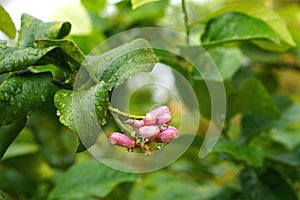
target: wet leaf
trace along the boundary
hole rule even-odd
[[[10,78],[5,80],[0,86],[0,125],[7,125],[13,122],[17,119],[24,117],[29,116],[42,104],[46,101],[52,81],[52,77],[51,73],[41,73],[39,74],[24,74],[16,76]]]
[[[158,61],[149,43],[144,39],[137,39],[102,54],[98,56],[88,57],[89,63],[92,67],[93,74],[100,80],[106,82],[109,90],[123,83],[128,79],[135,74],[139,72],[150,72],[154,66]]]
[[[97,138],[101,132],[100,125],[105,124],[105,116],[107,115],[108,103],[108,93],[106,85],[104,82],[99,82],[98,84],[89,89],[78,92],[74,92],[69,90],[59,90],[55,96],[54,101],[59,113],[59,119],[61,123],[70,128],[73,132],[77,133],[80,141],[83,145],[87,148],[94,144]]]
[[[0,31],[1,31],[7,35],[8,37],[13,38],[15,37],[16,33],[16,28],[10,16],[3,7],[4,6],[0,5]]]
[[[68,22],[57,22],[55,21],[46,23],[42,21],[27,14],[23,14],[21,18],[21,27],[19,36],[18,41],[18,46],[29,47],[33,47],[34,45],[34,41],[40,39],[60,39],[68,35],[71,29],[71,24]]]
[[[73,71],[74,71],[78,70],[84,60],[85,60],[85,56],[76,44],[69,40],[36,40],[35,43],[39,46],[44,48],[47,47],[57,47],[61,48],[64,54],[66,59],[70,65],[72,70]]]
[[[123,182],[131,182],[135,181],[139,179],[139,174],[120,172],[122,171],[117,171],[102,164],[98,161],[94,160],[90,160],[73,165],[58,181],[52,192],[50,193],[49,200],[78,199],[103,198],[107,196],[117,185]]]
[[[0,74],[6,73],[8,72],[24,70],[29,67],[35,65],[53,64],[68,71],[70,67],[66,60],[62,51],[63,50],[59,48],[54,46],[40,49],[29,47],[26,48],[22,47],[9,47],[4,44],[0,44]]]

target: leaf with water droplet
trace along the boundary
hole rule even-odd
[[[19,117],[26,117],[29,113],[33,113],[46,99],[48,95],[49,91],[42,90],[44,85],[50,85],[52,82],[52,77],[51,73],[47,73],[33,74],[21,74],[7,79],[3,81],[0,85],[0,124],[6,125],[13,122]],[[38,93],[34,93],[35,90]]]
[[[44,47],[42,48],[54,46],[61,48],[66,56],[65,57],[70,65],[72,71],[74,71],[78,70],[82,63],[85,59],[85,56],[79,48],[75,43],[69,40],[48,40],[42,39],[44,40],[36,40],[35,43],[40,47]]]
[[[26,47],[9,47],[5,46],[8,47],[4,49],[0,48],[0,57],[3,57],[0,61],[0,74],[7,73],[7,72],[24,70],[29,67],[34,65],[36,66],[40,65],[51,64],[55,65],[64,70],[68,71],[72,71],[70,66],[66,59],[66,56],[61,48],[53,46],[49,47],[41,48],[38,49],[30,47],[24,48]]]
[[[19,34],[18,42],[18,46],[29,47],[33,47],[34,45],[34,41],[40,39],[60,39],[68,35],[71,29],[71,24],[68,22],[57,22],[59,21],[50,22],[46,23],[42,21],[27,14],[23,14],[21,17],[21,28]]]
[[[106,84],[103,82],[99,82],[98,84],[91,88],[87,90],[83,90],[78,92],[74,92],[70,90],[59,90],[55,95],[54,99],[55,105],[59,111],[60,115],[60,122],[71,129],[75,133],[79,136],[80,146],[84,146],[88,148],[95,143],[98,136],[101,132],[100,125],[97,121],[105,122],[105,119],[109,102],[108,101],[108,92]],[[97,109],[99,105],[102,109],[101,110]],[[99,104],[97,107],[95,103]],[[81,148],[77,150],[84,149],[85,148]],[[97,93],[98,95],[94,95]]]
[[[99,80],[105,81],[108,85],[109,90],[123,83],[133,75],[139,72],[150,72],[154,66],[158,61],[154,53],[150,44],[144,39],[139,38],[116,48],[106,52],[98,56],[91,56],[87,58],[89,63],[91,67],[91,73],[95,75]]]

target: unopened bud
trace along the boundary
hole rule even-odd
[[[160,129],[156,126],[144,126],[140,128],[139,128],[137,133],[138,135],[143,137],[146,138],[150,138],[157,135],[160,131]]]
[[[139,128],[143,126],[145,125],[143,124],[145,124],[143,120],[139,120],[129,119],[123,122],[126,124],[128,124],[135,128]]]
[[[156,141],[159,142],[163,143],[167,143],[171,141],[177,137],[178,135],[178,130],[174,127],[169,126],[167,129],[159,133],[156,137]]]
[[[171,120],[172,118],[170,113],[163,113],[159,114],[156,118],[156,123],[161,125],[162,124],[168,124]]]
[[[158,116],[160,114],[165,113],[169,113],[170,115],[170,111],[168,107],[166,106],[161,106],[149,112],[150,113],[155,114],[153,115]]]
[[[147,126],[154,125],[155,125],[156,121],[156,116],[155,115],[151,113],[147,113],[143,120],[145,125]]]
[[[108,135],[108,139],[110,142],[112,144],[124,147],[130,148],[134,148],[136,145],[136,141],[131,138],[121,133],[115,132],[113,132]]]

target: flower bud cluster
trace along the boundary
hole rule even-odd
[[[124,135],[123,133],[114,132],[109,134],[108,137],[109,140],[112,144],[129,148],[127,149],[141,148],[148,152],[150,148],[150,143],[155,142],[159,144],[159,148],[161,148],[161,143],[169,143],[178,136],[178,131],[176,128],[169,125],[172,119],[172,117],[169,108],[166,106],[161,106],[147,113],[143,119],[144,120],[130,119],[123,122],[129,125],[133,128],[134,132],[131,136]]]

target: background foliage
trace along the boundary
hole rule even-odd
[[[105,12],[107,6],[104,0],[81,0],[81,4],[88,14],[92,27],[90,33],[85,35],[69,35],[72,25],[68,22],[43,22],[27,14],[22,15],[22,23],[16,44],[9,47],[5,41],[0,41],[0,153],[2,157],[0,165],[0,199],[169,199],[218,199],[291,200],[300,198],[300,179],[299,175],[300,157],[300,45],[300,21],[299,17],[300,5],[297,1],[266,0],[246,1],[226,1],[226,5],[218,1],[184,1],[189,18],[182,18],[181,4],[172,4],[166,0],[124,0],[115,4],[113,13],[108,16]],[[210,154],[202,159],[198,159],[198,152],[206,130],[210,113],[210,100],[205,83],[198,74],[188,71],[188,63],[175,57],[168,57],[160,52],[138,51],[135,56],[147,59],[153,63],[158,59],[183,73],[188,79],[197,93],[201,110],[202,118],[197,136],[193,143],[180,159],[164,169],[146,174],[133,174],[116,171],[94,160],[87,152],[75,153],[84,150],[78,143],[71,119],[68,113],[69,95],[81,95],[85,97],[94,93],[100,100],[107,99],[108,91],[127,80],[127,75],[122,81],[113,70],[121,66],[113,65],[98,79],[106,82],[98,82],[93,90],[80,91],[72,94],[73,78],[85,57],[98,43],[115,34],[136,27],[158,26],[171,28],[188,34],[206,49],[217,64],[224,80],[228,102],[225,126],[220,139]],[[11,38],[15,37],[16,29],[7,12],[0,5],[0,30]],[[138,112],[143,113],[151,103],[152,91],[145,91],[133,99],[130,106]],[[97,117],[102,122],[105,118],[113,128],[113,123],[106,114],[107,102],[103,101],[100,106],[104,108]],[[128,45],[148,48],[146,41],[134,41]],[[105,55],[100,55],[94,62],[104,63]],[[122,65],[125,75],[130,66]],[[112,51],[117,55],[123,47]],[[205,64],[205,60],[199,58],[199,62]],[[152,70],[152,65],[147,67],[147,71]],[[183,50],[189,50],[190,46],[186,46]],[[57,117],[57,108],[60,112]]]

